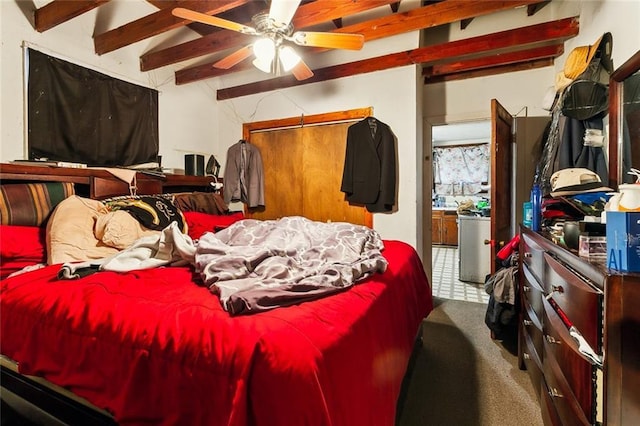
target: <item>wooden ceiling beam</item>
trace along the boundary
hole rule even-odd
[[[94,44],[95,52],[100,55],[113,51],[172,29],[184,26],[191,22],[174,16],[171,14],[172,8],[166,8],[136,20],[104,33],[94,36]],[[217,14],[245,4],[251,0],[219,0],[215,1],[184,1],[176,3],[181,7],[185,7],[200,12],[208,14]]]
[[[258,82],[217,90],[217,99],[222,100],[289,87],[307,84],[414,64],[436,64],[451,61],[456,58],[476,59],[487,52],[504,52],[515,51],[533,47],[559,43],[578,34],[579,26],[578,18],[574,17],[471,38],[411,50],[314,70],[314,76],[306,80],[298,81],[292,76],[286,76]]]
[[[317,0],[315,1],[301,5],[295,15],[292,21],[294,28],[299,29],[331,21],[340,18],[369,10],[374,8],[393,3],[398,0],[362,0],[346,2],[342,0]]]
[[[465,30],[468,26],[473,20],[473,18],[469,18],[461,20],[460,25],[461,30]]]
[[[433,27],[497,12],[511,9],[540,2],[540,0],[522,0],[502,1],[486,0],[480,1],[458,0],[445,0],[440,2],[417,8],[404,12],[390,15],[342,28],[339,32],[346,32],[359,33],[365,35],[365,41],[370,41],[404,33]]]
[[[536,3],[541,0],[529,0],[495,1],[491,0],[479,1],[457,0],[446,0],[408,11],[344,27],[333,32],[356,33],[362,34],[366,41],[370,41],[404,33],[451,23],[462,19],[484,15],[525,5]],[[250,68],[252,64],[240,64],[231,69],[223,70],[214,68],[212,62],[176,71],[175,76],[176,84],[183,84],[236,72]],[[152,54],[143,56],[142,63],[145,71],[160,66],[169,65],[169,57],[165,57],[163,62],[156,61],[153,68],[149,67]],[[176,57],[185,53],[170,47],[172,51],[171,56]],[[307,49],[304,53],[324,51],[327,49]],[[204,37],[199,40],[209,39]],[[212,53],[209,49],[208,53]]]
[[[200,56],[215,53],[245,43],[247,39],[245,35],[230,31],[222,31],[164,49],[142,55],[140,59],[141,71],[147,71]],[[331,0],[318,0],[300,6],[296,14],[301,18],[294,17],[293,24],[295,28],[302,28],[332,21],[347,15],[362,12],[386,4],[391,3],[395,0],[370,0],[351,2],[345,5],[343,1]],[[200,71],[193,70],[195,75],[202,73],[203,78],[209,78],[201,71],[211,69],[214,62],[202,65]],[[237,68],[233,70],[224,70],[225,73],[236,72]],[[343,28],[338,32],[346,32]],[[250,24],[250,22],[241,22],[245,24]]]
[[[527,8],[527,14],[528,16],[532,16],[534,15],[545,6],[550,3],[551,0],[546,0],[548,1],[543,1],[539,3],[530,5]]]
[[[499,65],[492,67],[449,74],[445,74],[431,77],[425,77],[424,84],[433,84],[442,82],[489,76],[513,72],[529,70],[551,66],[553,66],[554,60],[553,58],[546,58],[541,59],[511,64]]]
[[[527,62],[537,61],[541,59],[552,59],[561,55],[564,51],[564,44],[560,43],[551,45],[539,47],[501,54],[491,54],[475,59],[457,60],[443,64],[438,64],[430,66],[424,68],[422,73],[427,79],[439,77],[439,76],[472,71]]]
[[[101,5],[109,1],[109,0],[55,0],[34,11],[35,29],[39,32],[43,32],[69,20]]]

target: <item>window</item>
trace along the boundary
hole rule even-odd
[[[488,180],[490,156],[489,155],[489,144],[477,144],[472,145],[449,147],[433,147],[434,177],[435,194],[444,195],[472,195],[481,192],[482,188],[482,184],[486,184]]]

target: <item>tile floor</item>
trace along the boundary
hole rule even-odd
[[[432,246],[432,290],[433,296],[448,299],[460,300],[488,304],[489,296],[484,289],[484,284],[478,283],[464,282],[459,280],[459,259],[457,247],[439,246]]]

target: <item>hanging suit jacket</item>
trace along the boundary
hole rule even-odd
[[[351,203],[364,204],[369,212],[384,212],[392,210],[395,204],[396,192],[396,156],[395,137],[388,125],[372,117],[369,117],[350,126],[347,132],[347,144],[341,189],[346,195],[346,199]]]
[[[263,165],[261,155],[259,149],[255,146],[242,140],[228,148],[224,176],[224,180],[223,191],[224,201],[228,204],[233,201],[240,201],[244,203],[249,207],[253,207],[264,206],[264,184]]]

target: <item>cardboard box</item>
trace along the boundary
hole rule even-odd
[[[628,272],[640,272],[640,212],[617,212],[611,211],[607,213],[606,235],[607,233],[607,259],[606,264],[608,268]]]

